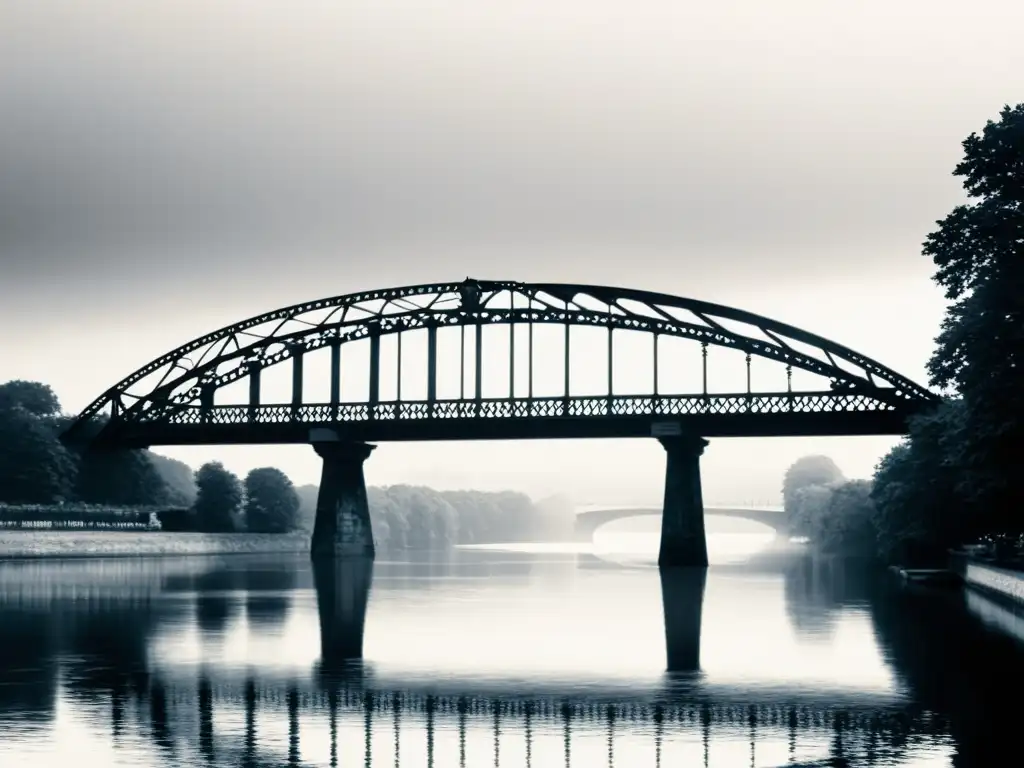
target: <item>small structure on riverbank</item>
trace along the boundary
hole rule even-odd
[[[904,581],[933,586],[955,586],[963,583],[960,575],[948,569],[911,569],[894,566],[890,569],[897,573]]]

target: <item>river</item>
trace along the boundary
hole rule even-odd
[[[1024,667],[1022,618],[1011,610],[959,589],[909,588],[853,565],[762,548],[766,538],[731,534],[709,536],[712,565],[705,573],[659,574],[650,535],[599,534],[593,545],[538,544],[463,548],[446,555],[377,558],[375,564],[313,568],[304,556],[171,557],[0,562],[0,765],[39,768],[80,763],[111,766],[493,766],[549,768],[556,766],[993,766],[1013,764],[1018,745],[1017,703]]]

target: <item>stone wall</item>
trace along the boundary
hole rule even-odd
[[[965,565],[963,572],[964,582],[971,586],[980,587],[1008,598],[1024,603],[1024,573],[1010,570],[991,565],[968,561]]]

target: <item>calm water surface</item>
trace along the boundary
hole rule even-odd
[[[451,555],[314,568],[302,557],[227,557],[0,562],[0,764],[29,768],[73,765],[144,766],[598,766],[780,766],[784,765],[993,766],[1017,764],[1017,703],[1024,666],[1024,620],[1011,610],[958,590],[911,590],[848,565],[758,549],[764,538],[738,535],[710,536],[711,569],[663,576],[653,565],[654,541],[649,535],[599,537],[594,546],[532,545],[462,549]]]

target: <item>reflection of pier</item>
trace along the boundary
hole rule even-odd
[[[373,560],[366,558],[342,560],[314,560],[313,569],[318,608],[321,642],[321,672],[342,670],[351,660],[362,658],[365,620],[372,580]],[[706,568],[660,569],[660,575],[666,643],[666,669],[670,672],[697,672],[700,665],[701,620],[706,576]]]
[[[667,672],[692,672],[700,669],[700,649],[701,623],[706,577],[706,568],[687,568],[683,569],[660,569],[660,575],[666,642]]]
[[[439,765],[488,765],[500,755],[502,765],[609,765],[744,765],[768,765],[805,764],[845,755],[854,764],[892,764],[915,745],[914,733],[945,733],[945,726],[928,715],[903,707],[895,695],[843,688],[822,693],[798,686],[745,686],[699,676],[705,578],[703,569],[660,570],[667,674],[660,678],[601,681],[599,666],[579,679],[515,678],[495,667],[488,676],[452,679],[451,673],[418,666],[420,679],[360,660],[372,569],[369,563],[335,561],[310,569],[302,557],[302,570],[282,562],[242,559],[218,562],[214,568],[161,561],[140,571],[136,580],[126,564],[61,565],[51,568],[3,566],[2,642],[13,662],[5,671],[10,684],[0,687],[0,710],[52,721],[59,688],[74,707],[90,709],[90,722],[109,723],[116,743],[146,734],[159,760],[178,765],[398,765]],[[950,718],[959,749],[981,750],[993,709],[975,693],[983,668],[963,675],[961,659],[992,657],[958,646],[940,659],[928,659],[952,608],[935,605],[934,623],[919,615],[908,629],[903,620],[919,599],[904,607],[885,602],[896,613],[877,627],[916,689],[934,685],[939,691],[924,705],[944,714],[969,701],[972,714]],[[290,596],[302,588],[315,590],[320,644],[320,662],[315,668],[276,664],[177,663],[147,650],[162,625],[193,624],[220,649],[226,627],[248,623],[254,633],[282,626],[287,616],[309,611],[308,591],[298,612],[289,607]],[[818,565],[785,570],[786,594],[796,629],[815,628],[850,601],[864,601],[871,590],[835,566]],[[401,567],[378,563],[373,591],[410,590],[459,568],[476,577],[475,563],[444,565],[431,562]],[[712,574],[778,571],[770,557],[763,562],[713,568]],[[521,573],[526,565],[504,561],[486,572]],[[1008,654],[998,684],[1017,682]],[[953,697],[945,681],[963,678]],[[744,741],[748,757],[729,758]]]
[[[313,571],[318,608],[321,643],[321,665],[323,672],[336,669],[350,660],[361,658],[366,614],[372,580],[373,560],[369,558],[354,558],[342,560],[326,559],[313,560]]]

